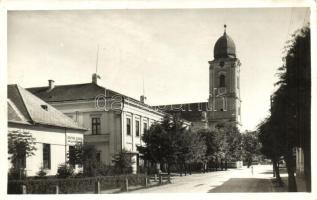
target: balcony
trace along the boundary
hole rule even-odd
[[[105,134],[91,135],[84,135],[84,141],[88,143],[106,142],[109,142],[110,133],[103,133]]]

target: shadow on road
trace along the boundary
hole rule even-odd
[[[279,170],[280,174],[287,174],[287,169],[286,168],[282,168]],[[268,171],[260,173],[261,174],[273,174],[272,170],[268,170]]]
[[[208,191],[210,193],[218,193],[227,192],[225,193],[232,192],[272,192],[273,188],[272,187],[271,181],[270,179],[250,178],[231,178],[223,184],[219,186]]]

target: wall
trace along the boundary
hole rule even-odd
[[[65,145],[66,138],[65,137],[65,128],[58,128],[38,126],[15,125],[11,125],[8,127],[8,131],[20,130],[23,131],[30,132],[35,139],[36,143],[36,148],[35,155],[31,156],[26,159],[26,170],[28,176],[35,176],[40,169],[43,164],[43,144],[45,143],[51,145],[51,169],[47,170],[47,175],[56,175],[59,164],[65,163],[66,159],[67,159],[66,154],[68,150],[69,145]],[[81,137],[83,140],[83,135],[81,131],[77,130],[71,130],[67,129],[66,134],[72,135],[77,137]]]
[[[142,145],[141,138],[144,128],[144,123],[147,123],[148,127],[156,121],[161,121],[163,114],[152,110],[143,105],[127,100],[126,100],[122,111],[114,110],[97,109],[94,101],[87,101],[65,102],[51,104],[56,108],[79,123],[81,125],[89,130],[85,132],[85,142],[92,144],[101,152],[101,161],[106,164],[112,164],[113,155],[120,153],[121,149],[125,149],[132,152],[137,153],[137,145]],[[100,117],[101,123],[101,135],[92,135],[91,128],[91,117]],[[129,116],[131,120],[131,136],[126,135],[126,120]],[[135,121],[140,120],[140,136],[136,137]],[[111,104],[110,100],[107,104]]]

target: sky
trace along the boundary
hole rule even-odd
[[[282,64],[283,48],[292,33],[309,21],[309,12],[307,8],[251,8],[247,9],[239,8],[231,9],[143,9],[55,11],[8,11],[8,84],[18,84],[25,88],[30,87],[47,86],[49,78],[55,80],[56,85],[84,83],[91,82],[91,75],[96,72],[101,76],[100,85],[137,99],[144,91],[148,104],[156,105],[207,101],[209,92],[209,61],[213,60],[213,50],[215,42],[223,33],[223,25],[227,24],[227,33],[235,42],[238,57],[242,63],[240,75],[242,130],[254,130],[261,120],[267,116],[270,103],[270,96],[274,90],[274,83],[278,78],[276,74],[277,70]]]

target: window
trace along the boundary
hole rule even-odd
[[[136,132],[136,136],[138,136],[139,138],[140,134],[140,122],[138,121],[137,120],[135,124]]]
[[[221,74],[219,78],[219,87],[225,87],[225,75]]]
[[[131,135],[131,120],[132,119],[128,118],[126,120],[126,132],[127,130],[126,134],[128,135]]]
[[[100,118],[98,118],[94,117],[93,119],[92,117],[92,133],[93,135],[97,135],[100,134],[101,131],[100,126]]]
[[[146,133],[147,129],[148,129],[147,124],[148,123],[143,123],[143,134]]]
[[[96,161],[99,162],[101,161],[101,152],[100,151],[96,153]]]
[[[70,165],[74,167],[76,163],[75,154],[75,147],[73,146],[69,146],[69,161]]]
[[[43,168],[46,169],[51,169],[51,151],[50,144],[43,144]]]
[[[237,78],[237,87],[239,90],[240,86],[240,81],[238,76]]]

